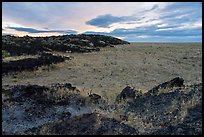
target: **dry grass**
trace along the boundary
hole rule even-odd
[[[159,129],[167,125],[168,120],[162,121],[157,125],[156,125],[150,121],[145,120],[146,118],[136,112],[127,111],[127,109],[131,100],[118,103],[116,107],[115,102],[116,96],[128,85],[145,93],[153,87],[159,84],[178,76],[182,77],[185,81],[184,85],[188,85],[202,82],[202,48],[200,45],[185,43],[176,44],[174,43],[132,43],[129,45],[119,45],[114,48],[102,48],[100,52],[84,53],[85,54],[73,53],[62,53],[68,56],[72,56],[72,59],[43,69],[43,67],[33,72],[23,72],[18,74],[14,77],[10,75],[2,77],[2,85],[8,85],[25,84],[50,85],[54,83],[70,83],[78,88],[80,92],[74,91],[68,91],[62,88],[52,92],[45,92],[50,97],[59,100],[63,100],[63,98],[73,95],[79,96],[85,99],[85,106],[90,106],[92,110],[105,115],[108,117],[114,118],[123,123],[138,129],[141,134],[151,129]],[[189,100],[184,100],[180,102],[176,99],[172,99],[166,107],[163,114],[168,118],[166,115],[175,112],[180,108],[179,112],[171,123],[172,126],[183,122],[184,118],[188,115],[188,109],[196,105],[200,102],[200,97],[194,96]],[[100,105],[93,104],[87,94],[91,92],[102,96],[105,102]],[[152,105],[147,101],[143,107],[147,108],[144,113],[147,113],[151,110]],[[186,94],[191,93],[191,88],[183,88],[179,91]],[[174,91],[174,89],[169,90],[159,90],[158,95],[168,92]],[[4,99],[8,98],[7,95],[3,94]],[[12,104],[8,104],[8,106],[12,106]],[[153,115],[149,115],[150,118]]]
[[[2,80],[3,84],[21,84],[30,83],[44,85],[48,85],[52,83],[56,83],[56,81],[60,83],[65,82],[69,82],[81,89],[85,88],[86,92],[91,90],[95,93],[101,94],[104,90],[106,95],[111,98],[115,98],[118,93],[127,85],[140,89],[144,92],[146,92],[151,88],[156,85],[162,82],[173,78],[177,76],[183,77],[185,80],[185,84],[197,83],[201,82],[202,68],[202,47],[199,45],[189,43],[182,43],[178,44],[174,43],[132,43],[129,45],[119,45],[114,48],[106,47],[107,48],[102,48],[100,52],[84,53],[61,53],[62,55],[71,56],[73,59],[54,65],[54,69],[44,70],[41,69],[34,72],[24,72],[17,75],[19,81],[12,81],[11,76],[3,77]],[[187,57],[187,60],[182,58]]]

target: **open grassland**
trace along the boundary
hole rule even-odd
[[[51,69],[39,69],[34,72],[23,72],[16,75],[6,76],[2,78],[3,85],[6,84],[14,85],[19,84],[29,84],[49,85],[58,82],[70,82],[81,90],[88,91],[92,90],[93,93],[97,93],[103,95],[115,97],[126,85],[129,85],[145,92],[152,87],[177,76],[183,77],[185,80],[185,84],[192,84],[201,82],[202,78],[202,46],[198,43],[132,43],[129,45],[118,45],[114,47],[110,47],[102,48],[100,52],[80,53],[58,53],[61,54],[65,54],[72,57],[72,59],[59,64],[52,65]]]

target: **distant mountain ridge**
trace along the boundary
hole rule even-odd
[[[11,56],[27,54],[31,54],[31,55],[40,53],[46,51],[51,51],[72,52],[82,52],[80,53],[95,51],[99,51],[101,46],[102,47],[111,46],[121,44],[129,44],[129,42],[110,36],[99,35],[91,34],[81,34],[75,35],[71,34],[73,35],[52,36],[46,37],[32,37],[28,36],[20,37],[15,36],[7,35],[2,36],[2,50],[4,50],[4,52],[8,52]]]

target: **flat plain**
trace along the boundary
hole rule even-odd
[[[173,78],[179,76],[185,79],[185,84],[193,84],[202,82],[202,43],[133,43],[125,45],[117,45],[114,47],[109,47],[101,48],[101,51],[97,52],[83,53],[57,53],[60,54],[65,54],[72,57],[72,59],[62,63],[54,64],[52,69],[39,69],[34,72],[26,72],[18,73],[15,77],[12,75],[2,77],[2,85],[30,84],[49,85],[58,82],[60,83],[65,82],[69,82],[80,89],[84,91],[84,93],[91,91],[98,94],[107,96],[111,98],[116,96],[124,87],[128,85],[140,90],[146,92],[154,86]]]

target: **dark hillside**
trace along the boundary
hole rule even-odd
[[[121,44],[128,44],[128,42],[110,36],[96,35],[91,35],[81,34],[79,35],[66,35],[60,36],[40,37],[28,37],[30,36],[19,37],[7,35],[8,36],[2,36],[2,50],[6,51],[7,52],[12,56],[14,55],[31,54],[31,55],[36,54],[40,52],[47,51],[51,51],[72,52],[83,52],[100,51],[99,47],[103,47],[116,45]]]

